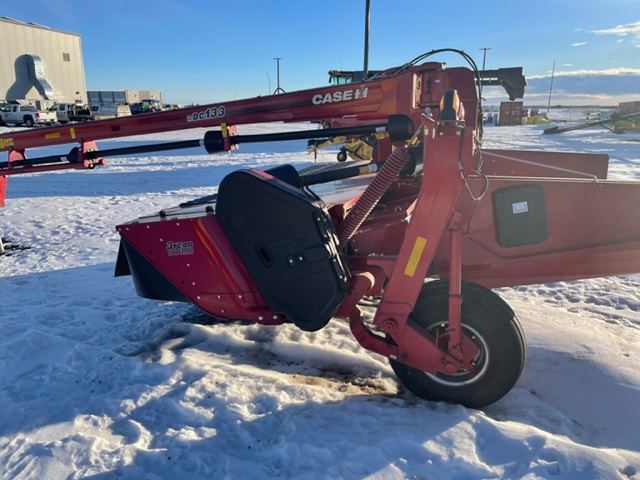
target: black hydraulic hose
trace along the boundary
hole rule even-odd
[[[147,153],[198,147],[202,145],[202,139],[193,140],[133,146],[85,152],[84,159],[90,160],[94,160],[102,157],[130,155],[130,154]],[[78,162],[78,149],[74,148],[67,155],[55,155],[30,159],[22,159],[9,162],[0,162],[0,169],[4,168],[26,166],[31,166],[60,163],[74,163]]]
[[[378,171],[385,161],[386,160],[368,163],[363,165],[359,165],[347,166],[342,168],[301,175],[300,180],[302,186],[308,186],[331,182],[368,174],[375,173]]]
[[[372,133],[381,129],[384,130],[387,125],[385,122],[384,124],[331,128],[325,129],[297,131],[267,134],[245,135],[231,136],[231,144],[251,143],[275,141],[281,141],[305,139],[342,136],[347,135],[356,135]]]
[[[189,140],[156,144],[152,144],[124,147],[88,152],[85,153],[85,158],[89,159],[93,159],[110,156],[119,156],[142,153],[148,153],[198,147],[202,145],[202,139],[197,139],[195,140]]]
[[[360,125],[333,128],[264,134],[233,136],[229,138],[231,144],[266,142],[307,139],[366,134],[383,131],[388,132],[392,140],[403,140],[409,137],[410,118],[401,115],[391,115],[387,123],[380,124]],[[200,139],[132,146],[84,152],[83,159],[92,160],[104,157],[109,157],[183,149],[204,146],[209,154],[225,151],[224,140],[221,130],[206,131],[204,138]],[[16,160],[9,162],[0,162],[0,169],[61,163],[78,163],[78,147],[74,147],[68,154]]]

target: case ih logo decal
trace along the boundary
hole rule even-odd
[[[225,106],[220,106],[216,107],[211,107],[199,112],[195,112],[186,116],[187,122],[191,122],[196,121],[210,119],[223,117],[226,112]]]
[[[167,241],[166,246],[167,253],[169,256],[182,255],[193,255],[193,242],[189,241],[179,242]]]
[[[312,103],[316,105],[361,99],[367,97],[368,89],[367,87],[353,88],[355,89],[344,90],[323,94],[317,94],[312,97]]]

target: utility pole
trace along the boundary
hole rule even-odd
[[[487,50],[491,50],[491,48],[483,47],[485,48],[481,48],[478,50],[482,50],[484,51],[483,55],[483,59],[482,70],[485,70],[486,58],[486,54]]]
[[[363,76],[363,80],[366,80],[368,77],[368,73],[369,39],[370,14],[370,0],[366,0],[365,7],[365,27],[364,50],[364,57]]]
[[[274,60],[276,60],[277,66],[277,87],[273,94],[283,93],[287,93],[280,87],[280,66],[279,68],[281,58],[283,57],[274,57]]]
[[[552,71],[550,88],[549,95],[547,110],[547,116],[548,116],[550,108],[551,98],[552,93],[554,76],[555,72],[555,58],[553,62],[553,67]]]

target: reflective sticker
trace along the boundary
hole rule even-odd
[[[45,139],[51,139],[58,138],[61,136],[60,133],[56,132],[57,133],[51,133],[45,134]]]
[[[512,203],[512,208],[513,214],[527,213],[528,211],[528,205],[527,201],[523,201],[523,202]]]
[[[405,275],[412,277],[414,276],[418,263],[426,245],[427,239],[423,237],[419,236],[416,239],[406,266],[404,272]]]

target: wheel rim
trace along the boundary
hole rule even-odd
[[[433,381],[446,386],[453,387],[460,387],[474,383],[484,376],[489,366],[490,360],[490,355],[488,345],[484,338],[477,330],[470,326],[466,325],[462,325],[462,333],[470,339],[478,348],[478,352],[470,362],[474,367],[471,371],[462,369],[452,374],[447,374],[440,372],[433,374],[423,371],[422,373]],[[440,322],[430,325],[427,329],[431,334],[440,336],[447,331],[448,322]],[[446,344],[442,347],[446,348]]]

